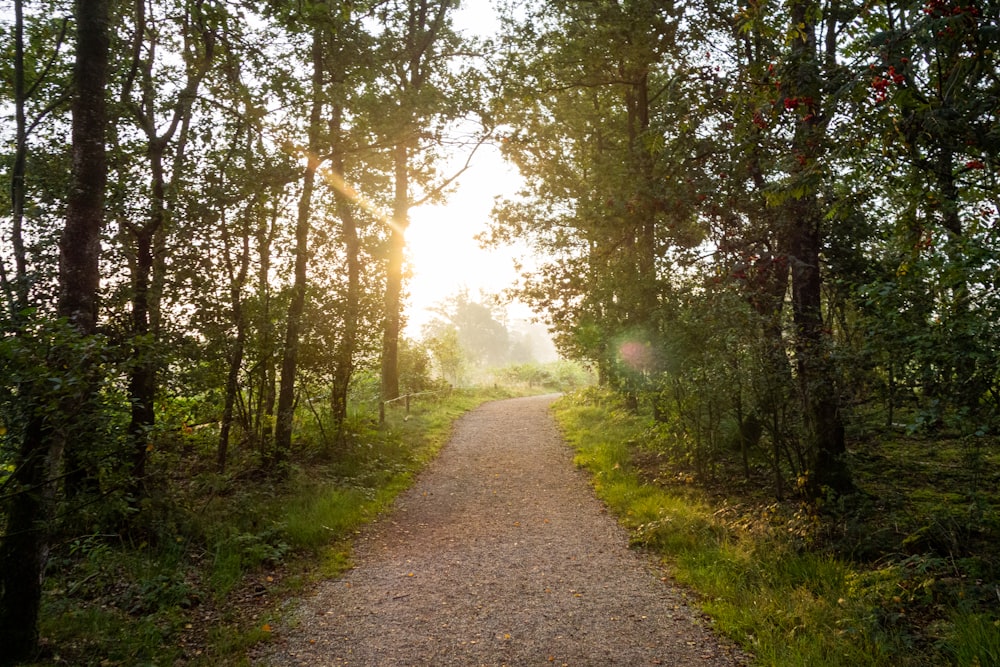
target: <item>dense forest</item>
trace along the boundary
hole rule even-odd
[[[239,474],[254,474],[262,486],[287,484],[310,446],[347,459],[370,424],[357,408],[487,377],[570,388],[586,381],[573,367],[542,371],[488,308],[459,292],[417,342],[404,338],[409,210],[444,199],[462,172],[447,167],[485,142],[495,143],[524,176],[524,188],[497,203],[485,243],[526,242],[538,257],[512,292],[536,308],[564,358],[587,365],[627,413],[650,416],[647,447],[682,464],[694,479],[748,484],[776,499],[798,498],[822,515],[865,495],[856,473],[865,445],[891,434],[956,446],[971,481],[960,489],[953,544],[980,544],[1000,532],[996,471],[1000,417],[1000,6],[980,0],[750,0],[602,0],[493,3],[500,20],[495,36],[475,38],[454,28],[459,0],[348,0],[280,2],[193,0],[5,0],[0,24],[3,193],[0,217],[0,529],[0,663],[36,656],[46,580],[117,547],[194,542],[177,517],[187,511],[177,478],[197,479],[214,499]],[[229,540],[274,561],[288,546],[255,524]],[[986,600],[998,573],[980,562],[976,573]],[[82,592],[93,575],[80,575],[67,589]],[[483,368],[512,363],[505,374],[485,375]]]
[[[617,508],[638,543],[662,549],[707,599],[706,605],[766,664],[997,664],[1000,659],[998,596],[1000,369],[1000,197],[997,167],[1000,153],[1000,4],[944,0],[851,2],[812,0],[668,3],[638,0],[631,2],[551,2],[510,15],[496,60],[494,106],[505,153],[527,180],[524,192],[497,205],[490,240],[528,239],[542,260],[518,290],[545,317],[563,355],[591,363],[609,393],[593,393],[588,410],[569,408],[565,422],[604,499]],[[693,522],[664,494],[712,503],[713,509]]]

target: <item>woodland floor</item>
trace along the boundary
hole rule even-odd
[[[532,397],[488,403],[461,418],[448,445],[389,514],[357,539],[354,568],[338,579],[322,582],[289,613],[284,627],[276,623],[269,643],[258,648],[252,660],[259,665],[432,665],[436,666],[515,665],[743,665],[748,659],[712,634],[707,620],[688,604],[687,593],[647,556],[629,549],[627,535],[594,496],[584,473],[576,469],[547,409],[552,397]]]

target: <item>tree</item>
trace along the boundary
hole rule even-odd
[[[454,386],[461,386],[465,381],[466,358],[461,345],[457,328],[453,325],[438,320],[428,325],[423,332],[423,338],[424,344],[434,359],[441,377]]]
[[[857,106],[858,115],[868,120],[864,128],[879,140],[873,149],[892,157],[894,168],[879,170],[870,162],[864,172],[881,198],[893,208],[882,236],[886,239],[882,276],[858,276],[870,290],[890,290],[894,303],[909,302],[903,317],[868,300],[864,310],[890,327],[877,327],[891,347],[892,381],[921,387],[923,421],[939,424],[947,410],[958,409],[979,428],[989,420],[983,398],[996,383],[995,336],[989,323],[996,306],[985,271],[993,244],[985,230],[996,215],[996,167],[998,119],[993,111],[1000,97],[997,56],[1000,38],[992,27],[998,16],[996,7],[974,3],[906,2],[898,4],[878,3],[876,12],[865,17],[864,36],[854,51],[863,67],[859,80],[865,91]]]
[[[185,163],[185,150],[192,119],[193,105],[202,82],[213,63],[216,46],[216,9],[205,1],[182,6],[177,15],[156,16],[158,6],[137,0],[134,10],[129,59],[121,84],[121,102],[139,131],[148,163],[149,188],[146,219],[140,223],[125,219],[132,259],[131,314],[132,363],[129,380],[131,415],[129,430],[131,442],[131,473],[136,497],[142,495],[149,442],[149,433],[155,423],[154,403],[157,392],[157,374],[160,364],[155,343],[161,338],[161,304],[166,267],[166,239],[170,231],[170,212]],[[171,81],[173,64],[160,61],[159,49],[175,47],[182,64],[181,73]],[[170,166],[165,161],[170,148],[174,150]],[[158,97],[172,94],[174,98],[166,103]],[[171,26],[177,17],[180,25]],[[179,32],[171,35],[171,28]]]
[[[846,462],[843,419],[840,410],[835,371],[830,362],[830,341],[825,329],[822,312],[821,266],[823,209],[820,200],[826,166],[823,153],[826,143],[826,128],[837,102],[829,94],[836,75],[836,42],[825,41],[826,53],[819,51],[817,33],[823,16],[828,30],[835,36],[841,17],[829,11],[824,18],[819,3],[808,0],[792,0],[788,3],[790,26],[790,47],[784,67],[787,74],[787,88],[783,90],[785,106],[798,106],[804,114],[797,124],[789,147],[794,157],[785,207],[788,216],[787,231],[798,378],[812,458],[811,481],[817,494],[825,487],[841,493],[851,490],[852,484]]]
[[[441,128],[451,120],[461,117],[471,109],[470,93],[478,86],[479,76],[470,68],[459,69],[458,58],[463,55],[461,40],[451,27],[451,14],[458,4],[456,0],[393,0],[379,8],[380,18],[384,27],[379,54],[384,71],[381,76],[386,89],[382,107],[389,110],[382,132],[391,146],[393,187],[386,267],[381,375],[382,400],[390,400],[399,396],[398,346],[402,324],[405,238],[410,208],[424,201],[438,198],[454,177],[434,182],[434,149],[440,145]]]
[[[60,380],[71,387],[59,396],[53,408],[36,389],[21,400],[31,401],[8,500],[6,529],[0,547],[0,662],[12,663],[31,658],[37,649],[38,633],[37,626],[53,510],[56,479],[67,442],[81,422],[86,429],[97,385],[92,375],[98,362],[86,340],[96,332],[100,242],[107,171],[105,156],[106,107],[105,100],[108,72],[110,29],[110,3],[105,0],[78,0],[75,6],[76,32],[72,131],[73,153],[72,182],[60,251],[58,315],[67,321],[71,329],[55,341],[49,362],[55,369],[65,369]]]
[[[491,308],[481,303],[471,300],[467,290],[463,290],[441,304],[434,311],[439,317],[424,328],[431,338],[439,337],[439,333],[445,329],[453,328],[457,336],[457,342],[461,349],[463,358],[474,366],[482,367],[498,367],[508,362],[511,349],[510,335],[505,325],[500,322]]]
[[[324,106],[323,92],[325,73],[326,30],[321,21],[312,29],[311,64],[312,70],[309,90],[310,110],[307,131],[307,141],[304,157],[305,161],[295,227],[294,276],[286,321],[275,429],[275,455],[278,461],[286,459],[291,447],[295,401],[295,382],[299,350],[302,315],[305,304],[311,209],[317,171],[323,163],[321,143],[323,139],[322,117]]]

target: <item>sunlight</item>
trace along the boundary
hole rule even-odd
[[[484,250],[473,237],[487,228],[490,212],[497,196],[512,195],[520,186],[520,179],[513,168],[505,164],[495,148],[483,146],[468,171],[460,177],[457,189],[444,205],[428,205],[411,209],[410,226],[407,232],[407,251],[413,278],[408,282],[409,300],[407,334],[418,338],[422,326],[433,318],[432,308],[463,289],[467,289],[473,298],[502,291],[516,282],[518,275],[514,267],[514,260],[524,254],[524,248],[508,247]],[[509,314],[513,317],[526,317],[530,315],[525,307],[514,304]]]

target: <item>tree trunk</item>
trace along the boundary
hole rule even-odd
[[[48,464],[47,457],[53,441],[52,434],[44,430],[42,417],[34,414],[27,425],[18,454],[18,463],[11,488],[14,492],[6,507],[7,519],[6,531],[0,544],[0,647],[0,665],[11,665],[31,659],[37,650],[38,636],[37,624],[42,590],[42,581],[49,545],[48,522],[52,514],[52,508],[44,489],[47,483]]]
[[[809,450],[812,454],[810,480],[815,492],[820,493],[827,487],[838,493],[848,492],[853,488],[844,456],[846,452],[843,426],[840,414],[834,370],[829,353],[830,342],[824,329],[821,312],[821,279],[819,267],[820,234],[818,205],[813,198],[808,197],[797,201],[794,207],[792,285],[793,318],[796,332],[796,358]]]
[[[791,0],[790,7],[792,25],[801,28],[800,36],[793,39],[790,55],[792,73],[788,95],[806,106],[806,116],[797,123],[792,149],[798,164],[792,175],[804,193],[788,202],[788,229],[797,368],[812,473],[810,481],[814,494],[822,494],[827,488],[839,493],[849,492],[853,486],[845,458],[846,448],[834,370],[829,351],[831,343],[823,325],[820,262],[822,213],[818,197],[818,168],[825,132],[821,116],[823,90],[816,41],[816,18],[820,11],[814,0]]]
[[[331,394],[331,406],[334,420],[338,426],[338,439],[342,439],[343,424],[347,417],[348,395],[351,379],[353,375],[360,313],[360,276],[361,271],[360,248],[357,225],[352,208],[352,202],[347,193],[338,188],[335,192],[336,205],[341,222],[346,254],[348,277],[346,300],[344,307],[344,336],[337,354],[333,375],[333,388]],[[332,167],[337,178],[345,185],[345,168],[342,152],[338,150],[333,159]],[[339,113],[336,113],[338,126],[335,130],[339,132]]]
[[[257,291],[262,305],[256,324],[257,329],[260,333],[259,350],[259,359],[255,375],[259,384],[257,399],[252,406],[253,414],[251,419],[248,415],[248,429],[252,432],[263,463],[270,454],[273,431],[273,418],[276,400],[274,328],[271,318],[271,288],[269,283],[271,266],[271,247],[276,229],[279,212],[276,205],[271,213],[269,222],[261,222],[256,231],[258,258]]]
[[[131,453],[131,479],[134,503],[144,492],[149,433],[155,424],[154,404],[157,382],[157,362],[150,326],[151,288],[154,260],[153,246],[155,237],[165,222],[166,211],[164,206],[165,186],[162,163],[164,143],[156,141],[150,141],[149,154],[152,178],[151,185],[151,206],[150,217],[146,225],[133,230],[136,252],[132,291],[132,367],[129,380],[129,396],[131,404],[131,416],[128,430]]]
[[[234,274],[229,231],[224,216],[222,216],[221,231],[224,243],[225,263],[227,267],[230,286],[230,296],[233,322],[236,328],[236,334],[232,349],[229,355],[223,414],[221,419],[219,440],[217,452],[217,469],[220,474],[225,472],[229,441],[236,400],[239,389],[239,374],[243,364],[246,336],[246,323],[243,310],[242,291],[249,271],[250,245],[249,231],[244,224],[238,270]]]
[[[13,314],[15,320],[19,319],[20,315],[28,306],[28,289],[26,256],[22,228],[24,215],[27,138],[25,111],[26,96],[25,85],[23,27],[23,0],[15,0],[15,52],[14,75],[15,119],[15,154],[11,177],[11,192],[12,214],[11,242],[14,250],[15,268]]]
[[[395,182],[395,191],[392,222],[390,233],[384,309],[383,347],[381,371],[381,394],[383,402],[399,398],[398,355],[399,336],[401,331],[402,287],[405,242],[405,233],[409,223],[409,152],[405,143],[398,143],[394,150]]]
[[[69,363],[70,373],[84,378],[77,391],[61,398],[59,405],[59,429],[52,426],[57,420],[44,412],[43,387],[33,390],[35,404],[28,407],[29,413],[13,478],[14,493],[8,504],[6,531],[0,544],[0,657],[0,663],[9,664],[30,659],[37,650],[38,635],[37,622],[49,543],[48,524],[52,519],[56,488],[55,477],[59,469],[67,435],[95,427],[88,415],[93,408],[97,384],[92,375],[96,360],[79,357],[79,347],[66,340],[54,350],[51,362],[60,368]],[[105,0],[77,0],[75,11],[77,26],[77,45],[74,72],[75,91],[72,108],[72,186],[68,200],[66,224],[60,246],[58,311],[81,337],[91,335],[96,329],[100,242],[107,171],[105,151],[106,106],[104,97],[108,70],[110,4]]]
[[[323,107],[322,98],[324,45],[322,29],[316,28],[313,32],[313,40],[311,52],[313,70],[307,160],[297,214],[294,276],[290,302],[287,316],[285,341],[283,351],[275,430],[275,459],[279,462],[286,459],[291,449],[291,443],[295,402],[295,383],[302,315],[304,310],[307,275],[308,245],[312,199],[316,173],[321,163],[318,155]]]

